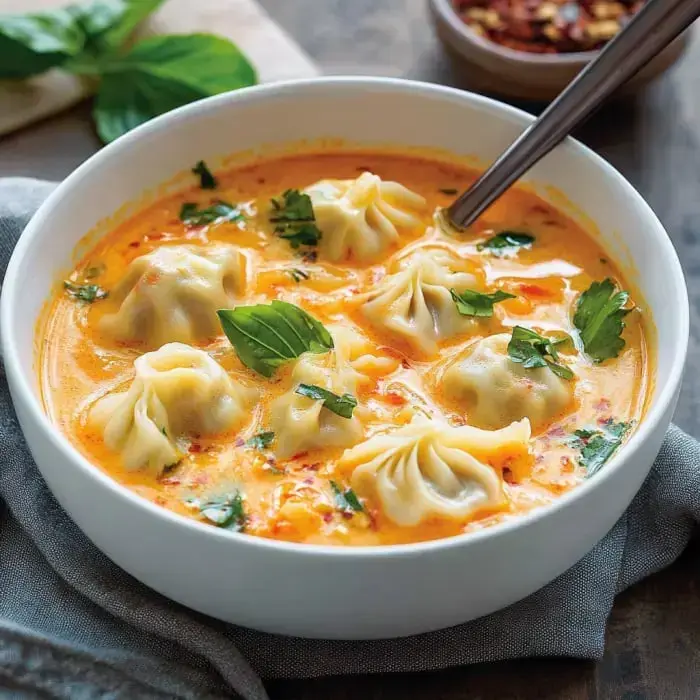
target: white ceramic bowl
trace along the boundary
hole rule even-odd
[[[70,265],[77,241],[101,220],[202,158],[209,160],[266,144],[334,136],[367,146],[393,144],[446,149],[490,162],[532,119],[528,114],[479,96],[437,86],[390,79],[330,78],[258,87],[205,100],[152,121],[99,152],[60,185],[32,219],[15,250],[4,280],[0,316],[5,367],[20,422],[42,475],[60,503],[99,548],[138,579],[176,601],[223,620],[271,632],[322,638],[376,638],[413,634],[453,625],[502,608],[543,586],[583,557],[615,523],[640,487],[658,451],[678,396],[688,337],[688,301],[683,276],[674,248],[656,217],[636,191],[608,164],[576,141],[568,140],[540,163],[528,177],[547,199],[554,195],[543,186],[553,183],[600,226],[603,246],[624,268],[646,302],[643,312],[654,319],[659,339],[652,405],[636,433],[600,473],[552,505],[514,521],[473,534],[419,544],[370,548],[310,546],[277,542],[219,530],[173,514],[123,488],[82,457],[47,418],[39,395],[35,359],[37,321],[54,285]]]

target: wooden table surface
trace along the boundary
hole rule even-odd
[[[488,664],[440,672],[270,683],[269,688],[272,700],[295,698],[302,700],[472,700],[485,699],[552,700],[557,699],[679,700],[700,698],[700,546],[696,542],[675,565],[619,596],[611,615],[605,657],[598,663],[575,660],[533,660]],[[700,436],[700,343],[696,343],[700,329],[696,322],[700,307],[700,91],[700,34],[680,64],[634,101],[605,108],[577,136],[615,165],[644,195],[667,228],[680,254],[691,292],[691,339],[688,369],[675,421],[692,434]],[[328,73],[402,76],[463,87],[469,83],[443,54],[433,34],[423,0],[259,0]],[[87,107],[83,106],[0,141],[0,175],[24,175],[60,180],[99,146],[89,126]]]

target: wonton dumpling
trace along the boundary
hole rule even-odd
[[[498,334],[479,340],[470,347],[466,354],[449,366],[441,377],[445,395],[459,403],[467,410],[468,423],[490,429],[500,428],[514,421],[527,417],[536,430],[563,413],[572,400],[575,381],[563,379],[546,367],[528,369],[510,360],[507,349],[510,339],[510,334]]]
[[[356,396],[358,388],[369,381],[371,376],[388,372],[395,368],[395,363],[386,363],[383,358],[373,355],[368,343],[353,329],[341,326],[329,326],[334,342],[334,349],[324,354],[305,353],[298,359],[292,372],[292,381],[290,389],[270,404],[270,425],[276,436],[276,454],[283,459],[298,453],[321,447],[346,447],[356,443],[363,438],[363,428],[357,414],[363,412],[360,406],[356,407],[351,418],[342,417],[324,407],[322,402],[294,393],[299,384],[315,385],[339,395],[347,393]]]
[[[400,526],[413,526],[430,517],[446,517],[462,520],[483,509],[498,509],[506,504],[500,476],[489,463],[511,461],[515,458],[527,456],[530,427],[528,421],[524,420],[497,431],[485,431],[470,426],[452,427],[440,421],[417,418],[407,426],[386,434],[378,435],[344,452],[338,464],[339,470],[346,472],[352,469],[351,485],[358,494],[376,498],[387,517]]]
[[[104,442],[108,448],[122,453],[124,464],[130,471],[145,467],[156,472],[180,460],[184,454],[177,440],[191,436],[201,436],[230,430],[243,422],[249,415],[249,408],[256,398],[257,392],[232,380],[222,367],[204,351],[179,343],[170,343],[156,351],[144,354],[134,361],[135,377],[128,391],[110,394],[98,401],[90,411],[90,423],[103,430]]]
[[[478,286],[477,278],[471,273],[464,271],[464,262],[446,250],[438,248],[419,250],[406,258],[404,268],[384,278],[376,289],[365,296],[361,310],[365,317],[375,326],[401,337],[416,350],[424,354],[434,354],[437,350],[437,342],[472,330],[478,322],[471,318],[460,314],[450,292],[452,288],[459,292]]]
[[[237,247],[224,244],[203,247],[192,245],[163,246],[130,262],[126,275],[109,295],[120,305],[118,311],[103,318],[100,324],[101,330],[116,340],[142,342],[149,348],[156,348],[165,343],[174,341],[192,343],[220,335],[221,331],[216,314],[217,309],[231,307],[236,297],[243,293],[246,283],[246,257]]]
[[[382,181],[380,177],[366,171],[355,180],[322,180],[312,185],[305,190],[312,200],[316,223],[322,234],[318,249],[322,257],[335,262],[350,258],[360,263],[375,258],[398,240],[398,227],[412,228],[420,225],[420,221],[411,210],[419,211],[425,208],[427,200],[397,182]]]

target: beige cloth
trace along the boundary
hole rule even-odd
[[[208,32],[227,37],[237,44],[257,69],[260,82],[266,82],[317,75],[318,70],[309,58],[254,0],[167,0],[157,12],[148,19],[141,30],[141,34],[154,34]],[[87,89],[79,79],[56,70],[27,81],[0,81],[0,135],[4,134],[56,113],[76,103],[87,95]],[[0,0],[0,13],[29,12],[69,4],[69,0]]]

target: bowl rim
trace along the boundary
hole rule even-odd
[[[350,558],[403,557],[459,548],[504,535],[548,517],[598,489],[627,461],[634,458],[662,421],[680,386],[689,341],[689,299],[682,268],[674,246],[661,223],[644,199],[614,167],[583,144],[569,137],[558,146],[588,158],[608,177],[613,179],[644,212],[659,244],[660,251],[674,282],[678,340],[674,345],[669,377],[642,421],[629,440],[612,457],[606,468],[551,503],[512,519],[477,531],[424,542],[371,546],[310,544],[276,540],[219,529],[159,506],[121,484],[88,460],[49,418],[35,389],[35,371],[25,373],[20,361],[15,326],[21,314],[17,301],[20,285],[19,268],[33,240],[51,231],[51,211],[60,199],[94,169],[109,167],[112,155],[139,145],[147,146],[150,135],[182,120],[195,119],[220,109],[235,109],[237,105],[276,98],[296,99],[300,96],[345,89],[391,93],[469,104],[500,114],[526,126],[535,119],[524,111],[484,96],[450,87],[406,79],[358,76],[338,76],[291,80],[260,85],[214,96],[176,109],[136,128],[91,156],[58,185],[35,213],[21,235],[8,264],[0,300],[1,344],[6,373],[13,383],[14,396],[57,452],[86,478],[98,483],[114,498],[169,524],[174,532],[179,528],[241,546],[309,557],[325,556]]]
[[[481,36],[461,19],[452,5],[451,0],[428,0],[436,14],[454,32],[474,47],[493,56],[526,66],[538,68],[569,66],[581,68],[591,61],[599,54],[601,50],[594,50],[574,52],[541,54],[515,50],[509,47],[503,46]]]

